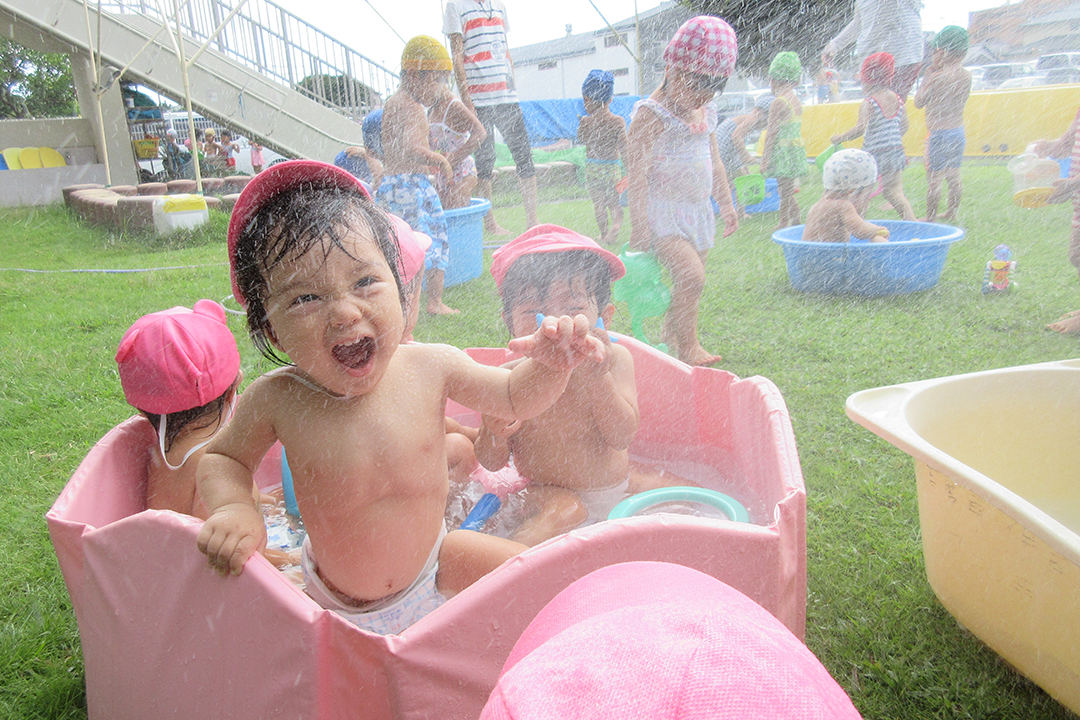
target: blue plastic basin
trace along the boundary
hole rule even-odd
[[[772,234],[773,240],[783,248],[790,281],[794,289],[802,292],[870,296],[907,294],[933,288],[939,281],[949,247],[964,237],[963,230],[943,224],[909,221],[892,221],[870,220],[890,230],[890,242],[874,243],[852,239],[848,244],[802,241],[803,225],[783,229]]]
[[[449,265],[444,277],[444,287],[448,287],[477,278],[483,273],[483,218],[491,207],[489,200],[481,198],[472,198],[469,206],[444,211],[448,229],[449,253]]]

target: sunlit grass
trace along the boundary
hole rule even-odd
[[[786,399],[796,434],[808,495],[808,642],[867,718],[1064,718],[1072,716],[958,626],[935,598],[925,579],[911,459],[844,417],[844,398],[861,388],[1080,355],[1078,341],[1045,330],[1044,325],[1065,311],[1080,308],[1080,283],[1066,256],[1071,209],[1068,205],[1027,212],[1010,205],[1011,179],[1003,166],[971,166],[964,169],[965,196],[960,215],[968,237],[951,249],[940,285],[916,296],[872,299],[804,296],[790,290],[780,249],[770,239],[773,215],[755,216],[710,253],[700,329],[706,348],[724,354],[724,367],[740,376],[763,375],[776,383]],[[221,301],[230,294],[224,251],[225,216],[215,213],[209,229],[164,241],[150,237],[120,237],[82,226],[60,209],[4,211],[0,237],[0,267],[48,270],[182,268],[122,274],[0,272],[0,515],[6,519],[8,560],[0,571],[0,718],[85,718],[81,657],[75,620],[42,517],[93,442],[128,415],[112,357],[122,332],[141,314],[207,297]],[[488,276],[447,290],[446,302],[465,311],[459,317],[421,318],[417,338],[463,346],[503,345],[507,338],[492,280]],[[592,207],[579,190],[545,190],[539,217],[595,235]],[[984,265],[999,242],[1011,245],[1018,263],[1019,292],[1006,297],[983,297],[979,290]],[[498,221],[514,232],[524,231],[525,216],[512,186],[496,198]],[[247,379],[268,369],[246,339],[242,318],[231,316]],[[906,172],[907,191],[918,213],[924,207],[924,171],[914,166]],[[816,175],[809,175],[799,195],[804,212],[821,191]],[[614,329],[628,332],[629,320],[620,308]],[[894,218],[873,204],[871,218]]]

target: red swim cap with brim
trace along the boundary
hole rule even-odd
[[[490,271],[495,280],[497,289],[501,292],[502,282],[513,263],[523,256],[538,253],[552,253],[579,250],[584,250],[598,255],[605,260],[611,273],[611,281],[617,280],[625,275],[625,268],[622,262],[616,255],[600,246],[592,239],[564,227],[550,224],[543,224],[532,228],[495,251]]]
[[[885,51],[869,55],[864,61],[861,68],[860,79],[864,85],[877,85],[886,86],[890,84],[894,76],[895,64],[894,57]]]
[[[272,166],[256,175],[245,187],[233,208],[228,230],[228,248],[232,294],[243,308],[247,303],[237,283],[236,270],[236,249],[239,238],[246,226],[264,205],[280,193],[305,185],[310,189],[335,188],[356,193],[368,199],[372,199],[370,193],[360,180],[348,172],[332,164],[311,160],[289,160]],[[415,231],[402,219],[387,213],[398,237],[401,261],[401,277],[404,285],[423,265],[423,253],[431,244],[430,237]],[[422,251],[417,261],[417,247]]]

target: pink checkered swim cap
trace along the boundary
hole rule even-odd
[[[676,32],[665,49],[662,59],[670,66],[680,70],[712,76],[729,77],[734,73],[737,56],[737,45],[736,34],[730,25],[722,19],[714,16],[700,15],[687,20]]]
[[[195,303],[194,308],[176,307],[142,316],[127,330],[121,340],[115,357],[124,394],[129,404],[141,411],[159,415],[159,440],[163,459],[167,415],[204,406],[222,396],[234,383],[240,371],[240,357],[235,338],[227,325],[224,307],[214,301],[203,299]],[[178,466],[165,463],[177,470],[201,444],[191,449]]]

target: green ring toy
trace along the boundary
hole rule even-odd
[[[620,502],[609,514],[608,520],[630,517],[653,505],[664,502],[687,501],[708,505],[722,511],[731,521],[749,523],[749,514],[743,505],[731,497],[721,493],[703,488],[687,486],[657,488],[634,495]]]

